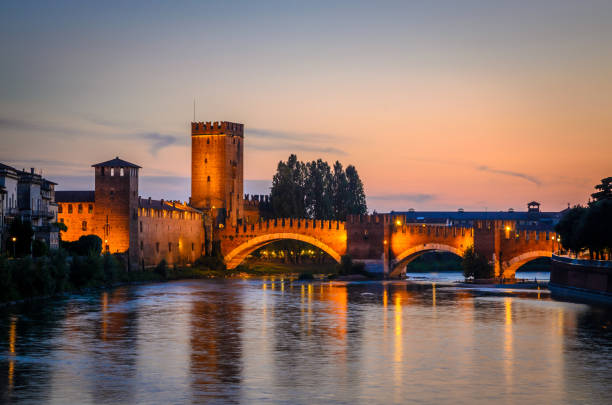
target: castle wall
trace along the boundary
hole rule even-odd
[[[58,204],[58,221],[65,224],[68,230],[60,234],[63,241],[75,241],[84,235],[95,234],[102,238],[100,230],[96,229],[94,215],[95,210],[93,202],[63,202]],[[72,207],[72,212],[70,212],[70,207]]]
[[[212,210],[225,209],[229,225],[234,227],[243,216],[243,146],[243,125],[229,122],[217,122],[213,123],[193,122],[192,127],[192,167],[191,190],[191,205],[199,209]]]
[[[192,263],[205,253],[205,240],[202,214],[196,212],[174,211],[143,208],[139,209],[138,224],[139,241],[138,248],[139,266],[144,268],[155,266],[162,260],[166,260],[167,265]]]

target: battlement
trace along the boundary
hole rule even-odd
[[[391,221],[391,214],[372,214],[370,215],[347,215],[347,223],[354,224],[389,224]]]
[[[244,124],[236,123],[225,121],[221,121],[217,122],[191,122],[191,130],[192,136],[205,135],[222,135],[237,136],[244,137]]]
[[[265,220],[261,219],[255,224],[246,224],[225,229],[225,234],[235,234],[233,235],[258,233],[262,232],[267,233],[271,231],[280,232],[285,232],[292,231],[297,232],[306,230],[310,230],[316,232],[322,230],[345,230],[345,222],[334,220],[322,220],[286,218],[276,218],[278,219]]]

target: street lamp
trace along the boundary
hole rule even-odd
[[[13,257],[14,259],[16,256],[16,242],[17,238],[16,237],[12,237],[13,247],[14,254]]]

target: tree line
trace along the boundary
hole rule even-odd
[[[355,167],[351,165],[347,166],[345,170],[340,162],[336,161],[332,167],[326,162],[321,159],[311,161],[306,163],[298,160],[296,154],[291,154],[286,161],[280,161],[272,181],[271,195],[269,207],[262,213],[264,217],[278,217],[306,218],[328,220],[346,220],[348,215],[362,215],[367,214],[367,207],[365,194],[362,182]]]
[[[595,186],[598,191],[591,194],[592,200],[585,206],[577,205],[567,211],[556,226],[555,230],[560,237],[562,247],[577,256],[587,250],[591,259],[603,260],[607,256],[608,260],[612,251],[612,177],[603,178],[601,183]]]

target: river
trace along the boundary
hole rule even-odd
[[[408,282],[306,282],[272,279],[195,280],[133,286],[0,309],[0,403],[100,404],[267,403],[369,404],[388,403],[508,404],[596,404],[612,402],[612,312],[599,307],[556,301],[544,290],[520,290],[462,289],[432,281]]]

